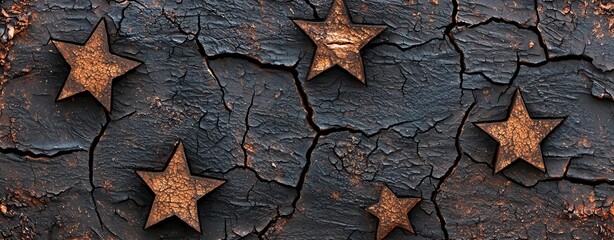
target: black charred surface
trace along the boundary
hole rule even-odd
[[[500,1],[501,2],[486,0],[460,0],[458,8],[458,21],[472,25],[482,23],[490,19],[499,19],[512,22],[523,25],[530,26],[536,26],[538,22],[538,17],[535,8],[535,0],[524,0]]]
[[[584,1],[538,1],[537,9],[540,21],[538,27],[549,50],[550,57],[554,57],[571,55],[584,56],[591,59],[594,65],[598,68],[604,71],[609,71],[614,70],[614,57],[611,53],[613,49],[611,42],[614,35],[614,2],[607,0]]]
[[[467,1],[420,0],[388,1],[345,0],[353,22],[389,27],[362,50],[367,85],[362,84],[339,68],[329,70],[310,81],[305,80],[316,47],[291,21],[295,19],[319,21],[326,17],[332,0],[260,1],[141,0],[137,1],[27,1],[30,25],[12,39],[7,79],[0,87],[0,239],[64,239],[73,238],[118,239],[172,238],[205,239],[374,239],[378,220],[363,209],[377,202],[381,188],[386,185],[401,197],[419,197],[423,200],[408,214],[417,235],[397,229],[387,239],[527,238],[532,239],[557,238],[610,239],[614,236],[614,96],[612,3],[608,1],[550,1],[516,0],[503,3],[479,0]],[[142,61],[143,65],[114,81],[112,108],[110,115],[87,93],[62,101],[55,101],[70,69],[50,39],[83,43],[101,18],[106,18],[112,53]],[[202,231],[201,235],[175,218],[143,230],[154,195],[136,175],[135,170],[162,171],[178,140],[183,140],[192,174],[223,179],[226,183],[198,201]],[[520,88],[529,112],[533,118],[566,118],[542,143],[546,173],[519,161],[494,176],[491,172],[498,144],[471,122],[504,120],[515,89]],[[8,10],[18,0],[5,0],[0,5]]]
[[[463,157],[456,170],[441,187],[437,200],[445,219],[452,239],[478,238],[533,239],[571,239],[575,238],[600,239],[608,239],[614,236],[612,229],[612,185],[604,184],[593,186],[563,180],[540,183],[531,188],[525,188],[510,181],[501,175],[491,175],[492,169],[487,165],[473,162],[468,157]]]

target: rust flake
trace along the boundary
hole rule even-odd
[[[0,213],[3,213],[1,214],[6,215],[8,210],[7,208],[8,207],[2,204],[0,204]]]
[[[334,200],[337,201],[340,199],[341,199],[341,193],[337,191],[334,191],[331,195]]]

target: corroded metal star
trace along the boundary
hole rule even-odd
[[[540,145],[541,141],[553,130],[560,124],[563,119],[532,119],[529,114],[521,94],[519,90],[516,90],[508,119],[500,122],[482,123],[475,123],[478,127],[487,133],[499,143],[494,172],[495,174],[511,164],[518,159],[522,159],[545,173],[545,168]]]
[[[224,181],[220,180],[200,177],[191,175],[185,155],[183,145],[180,141],[167,167],[161,172],[146,172],[138,171],[136,172],[155,194],[155,198],[146,223],[145,229],[164,220],[175,215],[197,231],[201,233],[197,207],[197,200],[201,198],[224,183]]]
[[[344,69],[354,76],[363,83],[365,83],[365,77],[360,50],[369,42],[387,28],[386,26],[377,26],[357,24],[352,23],[348,12],[344,4],[343,0],[334,0],[329,14],[324,22],[313,22],[294,20],[294,23],[308,35],[317,46],[316,52],[307,79],[310,80],[331,67],[338,66]]]
[[[379,220],[379,225],[377,229],[377,234],[376,238],[379,240],[382,239],[390,233],[394,228],[399,227],[403,228],[412,233],[415,233],[409,221],[408,214],[412,208],[414,208],[421,199],[419,198],[398,198],[388,187],[384,187],[381,192],[379,203],[369,206],[366,211],[376,216]]]
[[[111,108],[111,100],[112,80],[139,66],[142,63],[125,58],[110,53],[106,27],[104,19],[102,19],[92,33],[90,37],[84,45],[80,45],[54,40],[52,41],[64,58],[71,67],[70,74],[66,80],[57,100],[62,100],[83,92],[90,92],[102,105],[109,113]]]

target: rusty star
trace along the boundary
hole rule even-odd
[[[388,187],[384,187],[381,192],[379,203],[369,206],[366,211],[376,216],[379,220],[379,225],[377,229],[377,235],[376,237],[378,240],[382,239],[390,233],[394,228],[399,227],[403,228],[412,233],[415,233],[409,221],[408,214],[412,208],[414,208],[421,199],[419,198],[398,198]]]
[[[101,19],[84,46],[55,40],[52,41],[64,58],[71,67],[70,74],[66,80],[57,100],[62,100],[83,92],[90,92],[103,106],[110,113],[111,105],[112,80],[139,66],[141,63],[115,55],[110,53],[105,20]]]
[[[197,200],[201,198],[224,183],[225,181],[195,176],[192,176],[185,156],[183,144],[180,142],[176,148],[168,165],[162,172],[146,172],[138,171],[136,172],[155,194],[155,198],[146,223],[145,229],[164,220],[175,215],[197,231],[201,233],[197,207]]]
[[[365,82],[365,77],[360,50],[369,42],[387,28],[386,26],[377,26],[357,24],[353,24],[345,6],[343,0],[334,0],[329,14],[324,22],[313,22],[294,20],[295,24],[306,33],[317,46],[316,52],[307,79],[310,80],[331,67],[338,66],[346,70],[364,84]]]
[[[508,119],[500,122],[484,123],[475,123],[478,127],[487,133],[499,143],[494,172],[495,174],[511,164],[518,159],[522,159],[545,173],[545,168],[540,145],[541,141],[555,128],[560,124],[563,119],[532,119],[528,112],[520,91],[516,90]]]

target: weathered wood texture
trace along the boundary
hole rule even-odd
[[[397,196],[423,198],[408,216],[417,235],[396,228],[387,239],[553,238],[614,239],[614,2],[606,0],[513,0],[507,1],[469,0],[345,0],[353,22],[389,27],[362,50],[366,80],[366,86],[338,67],[306,81],[316,46],[291,20],[317,21],[325,19],[332,0],[259,1],[195,0],[3,0],[0,26],[2,82],[0,96],[0,239],[64,239],[68,238],[119,239],[196,238],[207,239],[374,239],[378,220],[364,209],[378,202],[381,189],[387,185]],[[114,82],[110,115],[88,93],[55,102],[70,68],[50,40],[84,43],[101,18],[106,18],[112,53],[142,61],[142,65]],[[178,140],[183,141],[193,175],[223,179],[227,182],[198,202],[202,234],[176,219],[143,230],[154,195],[134,171],[162,171]],[[520,87],[531,117],[566,118],[542,144],[546,173],[519,161],[493,176],[497,142],[472,123],[505,119],[514,93]]]

